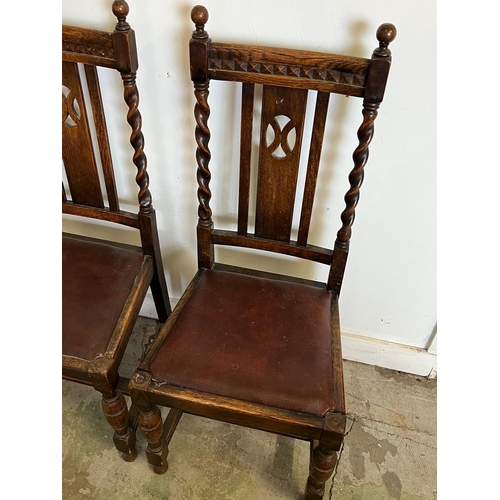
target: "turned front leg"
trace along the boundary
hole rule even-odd
[[[128,408],[124,395],[117,391],[114,397],[107,397],[103,395],[101,406],[108,422],[114,430],[113,440],[116,447],[122,454],[124,460],[128,462],[134,461],[137,455],[136,444],[136,438],[135,429],[130,425]]]
[[[135,427],[134,423],[129,421],[129,413],[126,400],[120,392],[116,390],[119,378],[116,360],[105,356],[97,356],[90,364],[88,370],[88,374],[94,388],[102,394],[101,406],[108,422],[114,430],[113,440],[117,450],[121,452],[124,460],[131,462],[137,457]]]
[[[311,452],[309,474],[306,487],[305,500],[319,500],[323,499],[326,481],[331,478],[337,462],[337,452],[340,448],[343,440],[345,429],[345,415],[332,413],[326,416],[322,435],[320,441],[316,444],[311,446]]]
[[[129,385],[132,401],[138,410],[138,424],[141,433],[148,443],[146,454],[149,462],[153,467],[154,472],[158,474],[162,474],[167,471],[168,467],[167,459],[168,451],[168,444],[163,437],[163,424],[159,408],[149,400],[146,391],[151,380],[151,376],[148,372],[137,371],[130,381]]]
[[[162,438],[163,430],[163,424],[159,408],[155,405],[151,405],[150,411],[145,412],[139,408],[138,422],[141,433],[148,442],[147,451],[147,457],[149,462],[153,467],[154,472],[158,474],[162,474],[166,472],[168,468],[167,455],[168,457],[168,447]]]
[[[335,450],[331,450],[324,446],[318,445],[311,452],[309,475],[307,483],[305,500],[318,500],[322,499],[324,495],[325,485],[326,481],[332,476],[337,460],[337,454]]]

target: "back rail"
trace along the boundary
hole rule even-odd
[[[137,214],[130,212],[121,210],[117,212],[104,208],[98,208],[79,205],[69,201],[67,202],[63,202],[62,207],[62,213],[69,215],[90,218],[119,224],[136,229],[140,229],[140,222]]]
[[[240,247],[273,252],[309,260],[328,265],[332,262],[333,251],[332,250],[313,245],[299,246],[295,241],[275,241],[263,238],[250,234],[244,236],[240,235],[233,231],[214,229],[211,234],[211,243],[215,245],[222,245]]]
[[[210,78],[215,79],[295,87],[326,92],[333,92],[352,96],[363,97],[365,92],[365,78],[370,64],[370,60],[362,58],[288,49],[278,49],[254,46],[234,45],[219,43],[210,43],[208,57],[208,70]]]
[[[112,35],[111,33],[91,29],[87,29],[69,26],[62,26],[62,61],[77,62],[87,64],[96,65],[116,69],[116,65]]]

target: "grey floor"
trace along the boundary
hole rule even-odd
[[[91,388],[63,380],[62,411],[62,482],[63,499],[144,500],[148,499],[191,500],[268,500],[297,500],[301,498],[308,473],[308,443],[189,415],[183,415],[170,446],[169,469],[162,477],[154,474],[145,457],[145,441],[138,435],[138,458],[132,463],[123,462],[112,443],[112,433],[100,409],[100,396]],[[436,500],[436,381],[357,363],[345,361],[344,370],[347,404],[349,415],[348,432],[334,478],[327,483],[325,499],[378,500]],[[140,355],[143,342],[156,328],[156,321],[140,317],[123,364],[124,373],[131,373]]]

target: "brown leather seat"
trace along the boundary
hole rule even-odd
[[[330,315],[330,291],[322,288],[212,269],[204,272],[188,303],[183,309],[150,366],[153,379],[177,386],[288,410],[320,416],[335,409],[334,401]]]
[[[90,360],[100,353],[105,352],[119,319],[126,307],[127,298],[134,289],[134,282],[142,267],[149,268],[152,276],[153,270],[153,262],[151,257],[144,256],[141,251],[116,247],[103,242],[82,240],[68,236],[62,236],[62,350],[65,355]]]

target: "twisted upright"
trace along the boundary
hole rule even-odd
[[[336,248],[344,250],[348,250],[351,234],[351,230],[355,217],[355,209],[359,200],[359,194],[364,178],[364,168],[368,160],[369,152],[369,145],[373,137],[374,131],[374,122],[377,116],[379,104],[373,103],[365,103],[362,111],[364,119],[362,124],[358,130],[357,135],[359,143],[353,154],[354,167],[349,174],[349,178],[350,188],[344,198],[346,206],[341,215],[342,227],[337,234]]]
[[[209,204],[212,195],[209,186],[211,175],[209,168],[209,163],[211,158],[211,154],[209,149],[210,131],[208,127],[208,120],[210,113],[210,108],[208,104],[208,82],[204,83],[195,83],[195,93],[196,101],[194,113],[196,123],[195,132],[195,137],[197,145],[196,155],[197,167],[198,194],[199,206],[198,212],[200,225],[206,227],[211,226],[211,221],[212,211]]]
[[[124,88],[124,98],[129,108],[127,114],[127,120],[132,129],[130,138],[130,142],[134,150],[133,161],[137,168],[136,181],[140,189],[138,196],[139,204],[141,213],[147,214],[151,212],[153,208],[152,203],[152,197],[149,188],[149,175],[147,171],[147,159],[144,150],[144,137],[142,131],[142,118],[138,108],[139,104],[139,95],[136,83],[136,72],[132,73],[122,73],[122,77]]]
[[[368,75],[367,87],[363,104],[363,122],[357,133],[359,144],[353,154],[354,167],[349,176],[350,188],[345,197],[346,207],[341,215],[342,227],[338,232],[335,247],[344,250],[348,250],[352,227],[355,217],[355,209],[359,200],[359,193],[364,177],[364,168],[368,160],[369,152],[369,145],[374,135],[374,122],[378,114],[378,109],[383,98],[384,88],[375,78],[387,77],[391,58],[391,52],[388,46],[396,37],[396,28],[391,23],[385,23],[377,29],[377,38],[380,45],[373,51],[371,71]],[[385,61],[385,64],[377,61]]]

